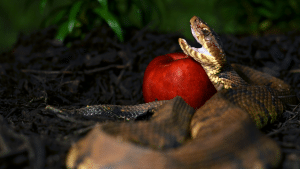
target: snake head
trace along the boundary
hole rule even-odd
[[[214,75],[220,72],[223,65],[227,63],[226,60],[224,51],[222,48],[222,44],[217,34],[201,19],[196,16],[195,16],[190,19],[190,25],[192,34],[196,40],[196,41],[202,45],[202,47],[200,48],[191,47],[191,46],[187,44],[186,40],[179,38],[179,44],[182,49],[184,53],[190,56],[202,65],[202,66],[208,75],[212,74]]]

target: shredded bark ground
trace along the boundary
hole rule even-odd
[[[21,35],[12,50],[1,54],[0,61],[0,168],[65,168],[65,160],[67,152],[71,145],[88,133],[97,122],[115,121],[119,119],[108,117],[100,117],[94,119],[51,113],[44,110],[45,106],[49,104],[61,108],[79,108],[87,105],[106,104],[133,105],[143,103],[142,92],[142,86],[143,74],[148,64],[154,57],[168,53],[181,52],[177,39],[182,36],[175,34],[161,34],[145,29],[132,31],[124,44],[120,43],[107,25],[93,30],[81,41],[69,39],[72,43],[70,48],[59,42],[54,40],[56,28],[52,27],[33,33],[27,36]],[[291,32],[284,35],[268,35],[261,37],[240,37],[228,35],[221,36],[228,60],[232,63],[238,63],[249,66],[282,79],[293,87],[299,97],[300,87],[300,33]],[[300,122],[299,109],[292,111],[286,111],[275,124],[269,125],[261,130],[275,140],[281,147],[283,154],[283,159],[279,168],[298,168],[300,164]],[[147,120],[151,115],[142,117],[136,120]],[[195,42],[190,44],[194,46],[199,45]]]

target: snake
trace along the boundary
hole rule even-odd
[[[73,144],[67,155],[66,164],[68,168],[155,168],[159,169],[166,168],[245,168],[274,168],[278,166],[282,158],[280,148],[276,142],[261,132],[261,128],[275,121],[289,106],[298,104],[298,100],[290,86],[283,81],[270,75],[239,64],[230,64],[227,60],[220,38],[208,24],[195,15],[190,20],[191,34],[202,47],[198,48],[192,47],[187,43],[185,39],[179,38],[178,42],[183,52],[201,64],[217,91],[203,106],[196,110],[190,107],[179,95],[170,100],[150,102],[145,104],[129,106],[113,105],[96,105],[70,111],[58,109],[47,105],[46,110],[64,113],[80,114],[84,116],[92,116],[107,115],[127,119],[127,121],[117,122],[110,122],[98,124],[83,138]],[[154,114],[149,121],[135,121],[131,120],[150,111]]]

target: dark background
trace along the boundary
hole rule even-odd
[[[188,21],[192,16],[197,15],[203,19],[219,33],[229,34],[258,35],[271,33],[275,34],[293,30],[297,30],[300,26],[300,2],[297,0],[289,0],[285,1],[279,0],[209,0],[200,0],[196,1],[192,0],[108,0],[107,7],[104,5],[106,1],[88,0],[81,1],[67,0],[26,0],[22,1],[14,0],[1,0],[0,5],[0,52],[9,50],[16,40],[19,33],[29,34],[35,30],[47,27],[54,24],[61,26],[65,23],[70,23],[71,9],[78,3],[82,3],[77,9],[73,10],[74,17],[76,21],[75,27],[70,34],[78,38],[83,38],[87,32],[97,25],[106,24],[109,19],[93,11],[97,8],[102,9],[107,9],[108,12],[119,25],[118,27],[125,30],[131,27],[142,28],[150,23],[150,29],[154,29],[163,32],[179,32],[188,38],[192,38],[190,33]],[[123,36],[128,35],[128,32],[123,31]]]

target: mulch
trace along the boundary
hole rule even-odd
[[[62,43],[55,40],[56,27],[50,27],[33,33],[29,35],[20,35],[13,49],[0,55],[0,168],[65,168],[65,160],[69,147],[79,139],[85,136],[95,123],[116,119],[105,118],[96,120],[68,118],[57,114],[45,111],[46,104],[62,108],[79,108],[87,105],[106,104],[133,105],[143,103],[142,88],[143,73],[151,60],[157,56],[175,52],[182,52],[177,42],[180,35],[156,33],[145,28],[141,30],[131,30],[124,43],[119,42],[113,32],[106,25],[94,29],[82,40],[67,39],[71,44],[69,48]],[[282,79],[291,85],[299,97],[300,85],[300,34],[296,32],[290,32],[283,35],[267,35],[260,37],[224,35],[221,36],[228,60],[232,63],[244,64]],[[262,131],[272,138],[280,145],[283,155],[283,159],[279,168],[296,168],[300,166],[300,127],[298,111],[287,110],[275,124],[268,125]],[[198,46],[195,41],[189,43],[194,46]]]

